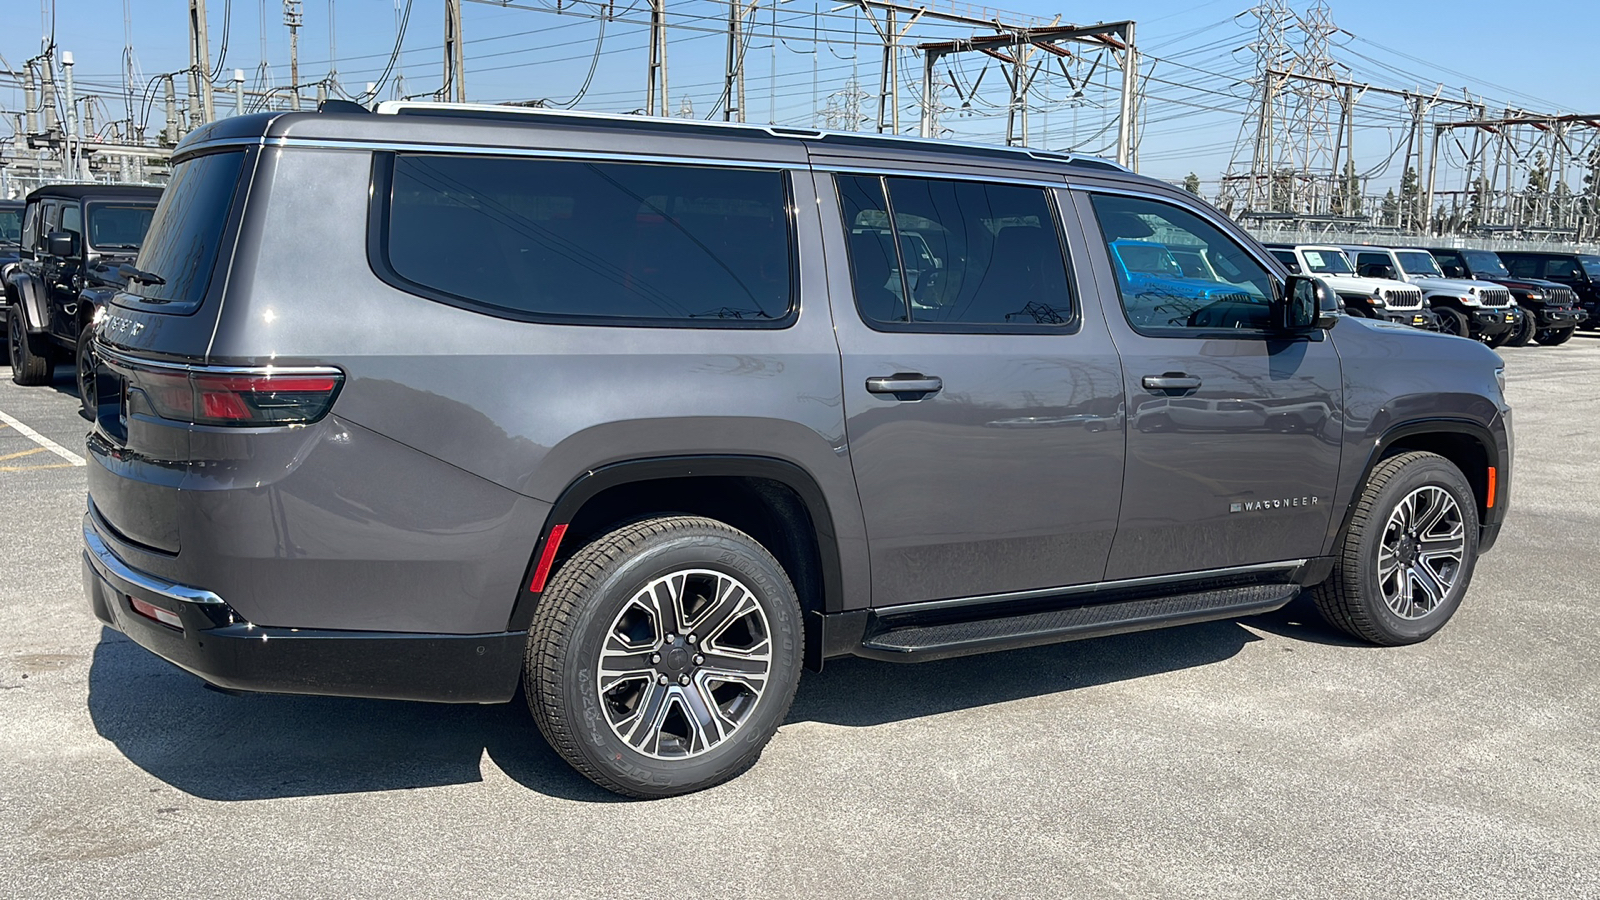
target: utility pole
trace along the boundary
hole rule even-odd
[[[449,101],[452,97],[457,102],[466,102],[464,80],[464,51],[462,45],[462,0],[445,0],[444,69],[444,80],[440,99]]]
[[[666,0],[650,0],[650,37],[645,114],[667,117],[669,100],[667,69],[667,45],[665,9]]]
[[[300,80],[298,76],[298,33],[303,21],[301,0],[284,0],[284,24],[288,27],[290,34],[291,100],[291,109],[300,110]]]
[[[214,121],[213,91],[209,66],[209,46],[205,0],[189,0],[189,27],[191,47],[192,77],[191,108],[195,107],[196,98],[204,124]]]
[[[82,179],[86,176],[80,169],[81,139],[77,132],[76,99],[73,78],[74,59],[71,51],[63,51],[61,56],[66,95],[65,166],[71,178]]]
[[[1118,141],[1118,163],[1132,169],[1137,169],[1137,137],[1135,127],[1138,65],[1135,38],[1135,23],[1131,20],[1124,23],[1122,38],[1124,45],[1123,76]]]
[[[743,0],[729,0],[728,34],[724,86],[723,120],[733,122],[745,122],[745,85],[743,61],[744,54],[743,23],[745,12],[754,10],[759,0],[751,0],[747,7]]]
[[[242,116],[244,113],[244,73],[242,69],[235,68],[233,72],[233,82],[235,97],[235,116]]]
[[[177,115],[176,98],[176,90],[173,75],[163,76],[165,106],[164,106],[166,125],[164,137],[169,145],[175,145],[181,137],[182,133],[181,123]]]

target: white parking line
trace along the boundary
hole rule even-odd
[[[19,433],[65,460],[73,466],[86,466],[86,460],[82,457],[34,430],[5,412],[0,410],[0,421],[14,429]]]

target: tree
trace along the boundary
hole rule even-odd
[[[1344,194],[1342,210],[1345,215],[1358,216],[1362,214],[1362,189],[1360,177],[1357,175],[1353,161],[1347,159],[1344,174]]]
[[[1476,229],[1485,223],[1483,204],[1490,193],[1490,187],[1487,177],[1481,175],[1473,181],[1472,192],[1467,205],[1464,224],[1467,229]]]
[[[1190,172],[1184,179],[1182,183],[1183,189],[1196,196],[1201,195],[1201,181],[1196,173]]]
[[[1417,172],[1414,168],[1408,167],[1402,176],[1398,201],[1400,218],[1395,224],[1419,229],[1423,227],[1423,216]]]
[[[1528,173],[1523,193],[1521,223],[1525,226],[1539,224],[1545,217],[1542,213],[1549,191],[1549,178],[1548,161],[1543,150],[1535,153],[1533,164]]]
[[[1391,187],[1385,194],[1380,207],[1380,223],[1386,225],[1399,225],[1400,205],[1393,189]]]

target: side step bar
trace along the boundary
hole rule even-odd
[[[912,615],[898,617],[870,615],[861,644],[853,650],[853,655],[895,662],[918,662],[1187,624],[1261,614],[1281,608],[1301,592],[1296,584],[1256,584],[1165,596],[1082,605],[1023,614],[929,624]]]

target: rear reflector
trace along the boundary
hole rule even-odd
[[[553,526],[548,536],[530,585],[530,591],[536,593],[542,592],[560,544],[568,525],[564,523]]]
[[[183,627],[180,617],[175,613],[133,597],[129,595],[128,599],[134,612],[167,626],[181,631]]]
[[[146,399],[151,413],[162,418],[195,424],[230,426],[261,426],[306,424],[317,421],[328,412],[344,376],[336,371],[308,373],[301,372],[236,374],[207,371],[204,367],[164,369],[132,365],[115,367],[127,378],[131,404],[137,395]]]
[[[1494,508],[1496,499],[1497,487],[1497,471],[1496,467],[1488,467],[1487,474],[1487,495],[1486,508],[1490,509]]]

